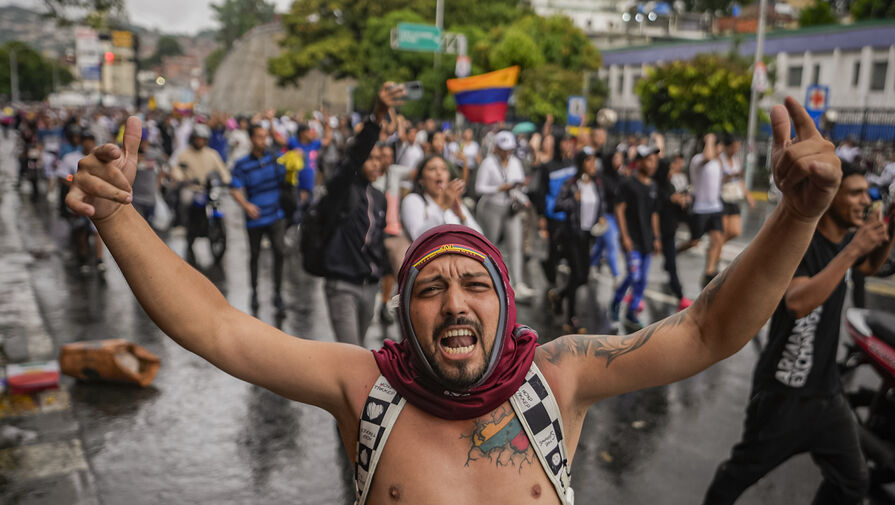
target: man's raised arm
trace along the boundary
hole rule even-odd
[[[293,399],[325,408],[334,413],[346,407],[344,391],[347,379],[341,371],[375,365],[371,354],[362,348],[340,344],[308,341],[294,338],[232,307],[217,289],[202,275],[182,260],[161,241],[130,204],[131,184],[135,175],[141,132],[141,121],[132,116],[127,121],[124,138],[124,151],[111,144],[103,145],[81,161],[66,202],[75,212],[92,217],[99,232],[144,310],[163,331],[185,348],[199,355],[230,374]]]
[[[770,111],[774,135],[773,164],[774,176],[783,193],[783,200],[746,250],[706,287],[698,299],[690,308],[630,335],[616,336],[564,336],[542,347],[539,358],[556,381],[575,393],[568,396],[580,408],[597,400],[625,392],[672,382],[688,377],[735,353],[756,334],[777,306],[809,244],[819,219],[833,198],[841,177],[839,162],[830,143],[822,138],[802,106],[789,96],[785,107],[777,105]],[[793,119],[798,137],[794,141],[789,140],[790,124],[788,114]]]

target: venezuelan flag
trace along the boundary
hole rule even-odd
[[[508,100],[517,81],[520,70],[519,65],[508,68],[465,78],[447,80],[447,88],[454,96],[458,109],[469,121],[489,124],[505,120]]]

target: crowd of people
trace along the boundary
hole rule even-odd
[[[742,233],[742,207],[756,205],[745,184],[739,141],[728,135],[705,134],[691,156],[667,150],[663,135],[631,136],[612,144],[602,127],[574,132],[547,119],[541,130],[515,133],[502,125],[476,130],[429,120],[414,122],[399,115],[402,87],[385,85],[370,116],[278,116],[272,111],[247,118],[147,112],[142,122],[119,111],[25,111],[3,117],[4,134],[21,137],[20,181],[33,179],[32,197],[45,189],[72,223],[82,221],[96,239],[93,259],[86,242],[77,246],[84,268],[102,270],[103,236],[148,314],[171,337],[231,373],[295,399],[327,408],[337,419],[347,448],[358,442],[356,478],[359,504],[369,495],[399,497],[402,487],[369,486],[381,439],[365,440],[363,430],[371,412],[399,405],[386,423],[393,423],[405,399],[419,409],[404,415],[451,435],[451,440],[486,438],[485,431],[458,439],[456,421],[501,413],[519,418],[505,439],[531,438],[533,418],[514,399],[530,382],[542,408],[556,447],[531,439],[547,474],[533,477],[556,489],[561,503],[571,503],[568,470],[586,407],[604,397],[684,378],[737,351],[772,316],[769,337],[756,370],[743,438],[716,474],[705,503],[732,503],[752,483],[793,454],[810,451],[825,475],[817,497],[833,503],[859,503],[869,485],[853,419],[842,395],[834,360],[848,270],[874,274],[889,255],[895,238],[895,206],[866,217],[871,184],[886,194],[895,176],[895,160],[866,177],[858,151],[847,141],[837,151],[819,135],[804,110],[792,100],[772,111],[775,174],[784,200],[747,250],[721,274],[721,247]],[[336,340],[355,346],[319,346],[300,339],[283,339],[279,332],[234,311],[207,282],[187,268],[137,220],[158,225],[160,210],[170,207],[173,224],[186,226],[187,245],[182,257],[194,264],[193,242],[202,235],[207,209],[194,204],[213,180],[225,187],[245,214],[253,313],[260,308],[258,261],[265,236],[273,255],[272,306],[283,313],[282,285],[287,229],[299,227],[304,269],[325,279],[324,292]],[[546,244],[540,263],[548,283],[544,296],[567,335],[535,349],[536,334],[515,321],[517,303],[530,303],[536,296],[526,267],[538,241]],[[620,324],[619,336],[585,336],[577,292],[605,263],[615,280],[608,316]],[[640,315],[651,259],[661,253],[679,313],[647,328]],[[709,234],[701,282],[707,293],[694,303],[683,292],[675,257]],[[360,351],[379,296],[382,322],[401,321],[402,343],[387,342],[374,358]],[[441,449],[400,428],[395,443]],[[203,321],[215,314],[229,322],[214,336]],[[412,464],[393,455],[382,466],[390,474]],[[193,305],[193,318],[179,317],[178,304]],[[796,123],[797,143],[789,140],[789,114]],[[688,240],[677,240],[683,223],[689,228]],[[108,140],[123,147],[93,149]],[[549,461],[541,451],[558,451]],[[294,359],[307,364],[297,373]]]
[[[433,120],[410,121],[393,108],[388,110],[375,137],[364,135],[365,117],[351,115],[258,113],[251,116],[152,111],[144,113],[139,169],[134,185],[134,206],[158,229],[184,225],[186,232],[185,259],[195,263],[194,241],[207,234],[206,209],[194,202],[212,180],[225,186],[244,213],[250,253],[251,310],[259,311],[258,260],[265,236],[274,256],[272,304],[280,315],[286,310],[281,293],[287,229],[301,224],[308,211],[324,214],[329,252],[318,274],[326,277],[327,298],[347,311],[330,310],[336,328],[349,319],[356,330],[335,332],[347,341],[360,343],[372,316],[377,291],[381,297],[379,319],[390,324],[395,316],[388,303],[394,291],[394,276],[409,244],[427,230],[442,224],[463,224],[483,233],[505,253],[517,301],[524,304],[536,297],[526,265],[537,256],[548,284],[544,297],[568,333],[587,332],[578,316],[578,289],[604,264],[615,280],[608,316],[628,329],[642,328],[643,296],[653,254],[661,254],[670,293],[679,300],[678,311],[691,304],[678,274],[676,254],[697,245],[704,235],[709,236],[701,282],[703,286],[718,274],[722,246],[742,233],[741,209],[756,205],[744,182],[740,141],[728,134],[704,136],[690,157],[681,152],[667,152],[662,134],[630,135],[610,144],[605,128],[571,130],[555,124],[550,116],[538,131],[511,131],[502,125],[460,128]],[[122,143],[127,111],[115,109],[74,110],[37,108],[14,111],[7,107],[1,119],[5,135],[19,134],[20,183],[30,180],[34,199],[43,188],[78,231],[75,247],[83,272],[104,271],[102,242],[88,220],[71,215],[62,202],[79,159],[106,141]],[[895,181],[895,154],[873,170],[872,156],[865,157],[850,138],[836,149],[841,159],[856,165],[871,165],[868,180],[885,192]],[[678,239],[682,223],[689,229],[689,240]],[[354,151],[369,144],[371,157]]]

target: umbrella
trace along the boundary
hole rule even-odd
[[[527,134],[536,131],[536,127],[533,122],[525,121],[527,122],[522,122],[514,126],[512,130],[512,134]]]

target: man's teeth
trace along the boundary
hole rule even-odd
[[[445,334],[445,338],[464,336],[474,336],[474,334],[471,330],[467,329],[456,329],[454,330],[450,330]]]
[[[470,345],[468,346],[458,347],[454,348],[450,347],[444,347],[445,351],[449,354],[461,354],[470,352],[474,349],[475,345]]]

